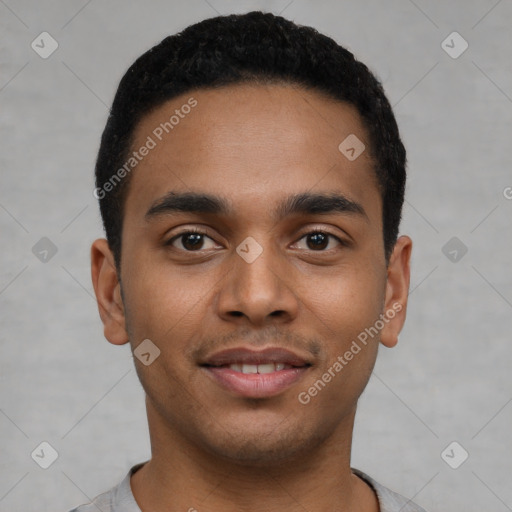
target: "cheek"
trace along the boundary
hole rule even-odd
[[[127,279],[122,281],[125,294],[127,323],[129,328],[136,338],[149,338],[166,345],[171,337],[174,345],[182,338],[187,338],[187,332],[195,326],[200,325],[197,319],[206,306],[208,286],[206,275],[193,274],[190,269],[174,267],[167,263],[158,261],[148,255],[140,255],[136,265],[132,265],[127,261],[123,271]],[[181,336],[175,336],[178,331]]]
[[[126,322],[133,351],[145,338],[150,340],[161,350],[158,356],[148,367],[135,359],[137,373],[144,388],[155,404],[163,402],[177,402],[188,396],[187,390],[190,382],[190,368],[187,360],[188,346],[193,343],[204,318],[207,284],[204,279],[186,277],[177,269],[171,269],[171,265],[159,265],[153,260],[140,256],[139,261],[146,262],[133,267],[126,265],[126,282],[124,286],[126,298]]]
[[[316,406],[331,408],[341,413],[345,410],[343,404],[354,405],[367,383],[375,363],[380,338],[379,333],[369,336],[367,330],[373,326],[381,313],[385,291],[385,282],[380,271],[372,271],[370,265],[362,266],[349,265],[325,281],[323,287],[316,287],[310,303],[317,319],[317,326],[324,339],[324,357],[312,381],[312,385],[316,387],[317,379],[328,380],[325,391],[316,402]]]
[[[367,330],[373,326],[381,313],[384,296],[384,285],[377,275],[352,269],[326,281],[323,287],[318,286],[308,300],[315,317],[317,328],[324,342],[324,354],[318,368],[312,376],[307,388],[302,390],[310,397],[313,408],[320,416],[328,413],[333,421],[338,421],[354,406],[367,384],[375,363],[379,342],[379,334],[370,337]]]
[[[357,337],[360,332],[374,323],[381,311],[385,295],[385,280],[381,272],[369,265],[347,265],[338,268],[328,276],[324,276],[314,287],[308,287],[307,300],[323,324],[331,328],[331,333],[326,335],[330,339],[335,335],[342,344],[349,338]]]

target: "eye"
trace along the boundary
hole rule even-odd
[[[188,252],[197,252],[204,250],[212,249],[216,247],[214,240],[203,231],[189,228],[189,229],[178,234],[172,237],[165,245]],[[306,250],[318,252],[329,252],[335,249],[332,242],[333,241],[340,246],[347,246],[348,244],[338,237],[325,231],[319,230],[309,231],[298,240],[306,240]],[[208,248],[208,241],[211,243]],[[179,243],[181,247],[176,246]]]
[[[181,233],[173,237],[167,242],[164,244],[167,246],[171,246],[174,248],[181,249],[190,252],[214,248],[215,244],[213,240],[205,233],[199,230],[191,229],[186,230]],[[207,239],[212,242],[211,247],[205,247],[205,240]],[[182,247],[177,247],[175,244],[178,240]]]
[[[301,240],[306,239],[307,249],[315,251],[328,252],[333,249],[332,247],[328,248],[331,240],[335,240],[337,244],[343,246],[348,245],[338,237],[332,234],[320,230],[316,230],[308,233],[299,239]]]

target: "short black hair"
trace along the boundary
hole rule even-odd
[[[313,28],[299,25],[282,17],[254,10],[248,14],[220,16],[204,20],[188,27],[180,33],[167,37],[136,60],[121,79],[102,137],[96,164],[96,196],[99,200],[104,229],[119,273],[121,262],[121,246],[124,205],[130,180],[126,172],[118,173],[129,157],[136,127],[144,116],[168,100],[193,90],[245,83],[287,83],[323,93],[333,99],[353,105],[359,113],[370,138],[370,147],[383,204],[383,234],[385,254],[387,262],[397,239],[405,190],[406,170],[406,154],[392,109],[380,82],[366,65],[357,60],[352,53]]]

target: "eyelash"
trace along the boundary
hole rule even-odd
[[[190,234],[195,234],[204,236],[213,240],[206,232],[196,228],[189,228],[174,236],[170,239],[163,245],[169,246],[175,249],[172,245],[174,241],[179,239],[184,236]],[[347,247],[349,244],[348,242],[329,232],[321,229],[314,229],[301,235],[301,237],[297,240],[301,240],[309,235],[316,234],[322,234],[334,239],[343,247]],[[316,250],[310,249],[311,252],[319,252],[330,253],[334,249],[320,250]],[[190,253],[198,253],[202,250],[191,251],[184,249],[177,249]]]

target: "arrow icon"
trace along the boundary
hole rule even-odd
[[[358,158],[365,149],[364,143],[354,134],[349,134],[338,146],[339,151],[350,161],[353,161]]]
[[[455,470],[459,467],[466,461],[469,456],[469,454],[461,444],[453,440],[441,453],[441,457],[448,466]]]
[[[44,31],[34,38],[30,45],[33,50],[43,59],[46,59],[52,55],[57,49],[59,45],[58,43],[48,32]]]
[[[56,461],[59,456],[58,452],[55,449],[49,442],[43,441],[31,452],[31,458],[43,469],[47,469]]]
[[[466,51],[469,46],[468,42],[462,37],[460,33],[453,31],[441,42],[441,48],[453,59],[457,59]]]
[[[149,366],[161,353],[159,348],[149,339],[145,339],[134,351],[134,355],[146,366]]]
[[[255,261],[260,255],[264,251],[260,244],[252,237],[247,237],[237,246],[236,251],[247,263],[251,263]]]
[[[443,254],[453,263],[458,263],[465,255],[468,251],[468,247],[457,237],[452,237],[441,249]]]
[[[57,247],[50,239],[46,237],[42,237],[32,248],[32,252],[34,256],[38,258],[42,263],[46,263],[52,259],[58,251]]]

